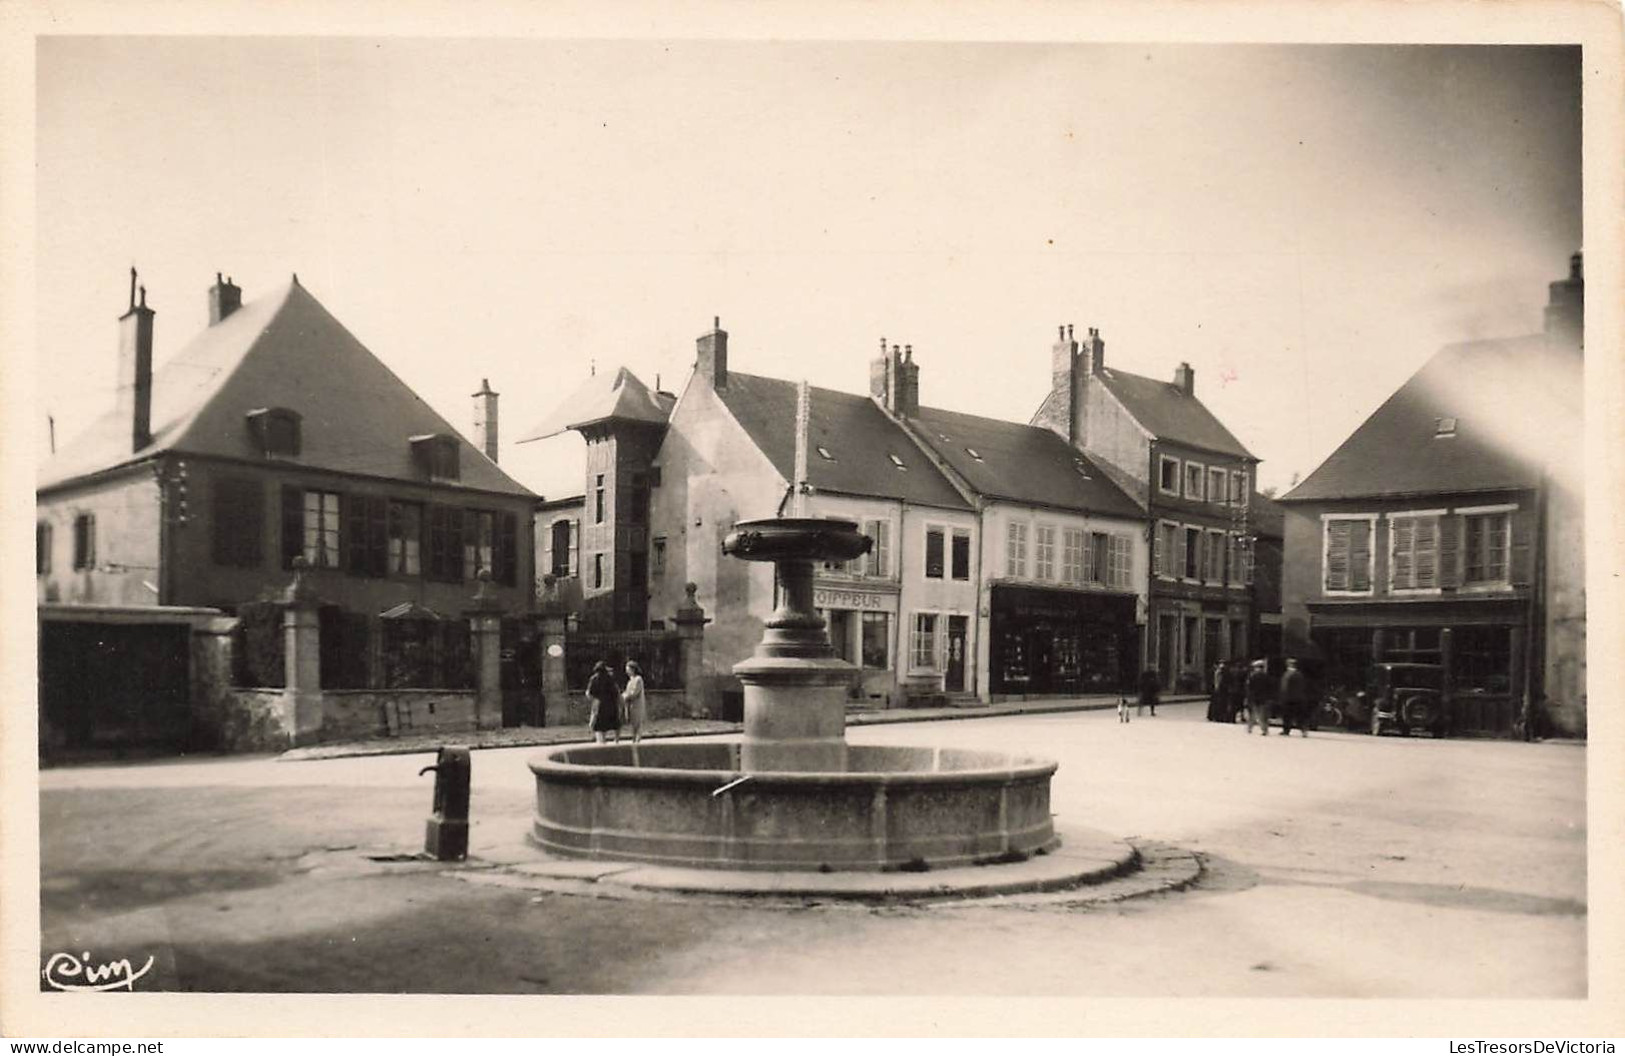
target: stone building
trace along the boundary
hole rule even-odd
[[[154,371],[154,315],[132,269],[130,305],[119,321],[116,405],[43,465],[37,483],[37,593],[39,602],[147,606],[205,606],[229,610],[286,586],[296,558],[304,557],[311,585],[326,603],[373,614],[407,603],[448,615],[461,613],[479,577],[489,574],[492,595],[503,608],[520,612],[531,605],[533,496],[447,423],[351,334],[295,278],[261,300],[243,303],[240,287],[218,276],[209,291],[209,326]],[[474,398],[491,444],[496,433],[496,396],[486,384]]]
[[[1194,370],[1182,362],[1168,383],[1106,366],[1104,340],[1093,328],[1080,343],[1064,325],[1052,349],[1051,391],[1031,421],[1052,431],[1086,456],[1136,501],[1150,529],[1152,555],[1142,661],[1157,670],[1165,687],[1198,688],[1210,666],[1219,659],[1248,656],[1253,648],[1247,637],[1254,617],[1251,599],[1253,529],[1248,520],[1258,461],[1197,397]]]
[[[1437,352],[1308,477],[1280,500],[1285,512],[1284,612],[1289,645],[1317,651],[1326,661],[1327,677],[1356,685],[1371,662],[1386,659],[1446,664],[1458,699],[1458,729],[1509,732],[1529,702],[1537,703],[1560,728],[1583,729],[1585,703],[1585,609],[1583,511],[1583,272],[1576,254],[1568,278],[1551,284],[1543,334],[1451,344]]]

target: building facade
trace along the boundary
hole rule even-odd
[[[1106,366],[1104,340],[1092,328],[1079,343],[1069,327],[1062,327],[1052,350],[1051,392],[1032,419],[1085,454],[1137,501],[1149,531],[1151,552],[1141,662],[1157,671],[1165,688],[1197,689],[1205,684],[1205,673],[1215,661],[1251,654],[1253,531],[1248,519],[1258,461],[1197,398],[1193,368],[1182,362],[1167,383]]]
[[[136,292],[133,271],[131,305],[120,321],[118,392],[115,407],[43,465],[37,488],[37,592],[40,602],[218,607],[229,611],[282,589],[300,560],[324,602],[375,614],[407,602],[448,616],[462,613],[478,580],[489,577],[491,594],[509,611],[525,611],[531,602],[533,497],[435,413],[352,336],[296,279],[262,300],[243,304],[239,287],[220,277],[209,291],[210,326],[153,373],[154,312]],[[495,429],[495,395],[484,385],[490,428]]]
[[[1562,728],[1584,728],[1583,400],[1583,276],[1576,256],[1568,279],[1552,284],[1544,334],[1452,345],[1440,350],[1305,480],[1280,500],[1285,512],[1284,612],[1289,643],[1323,657],[1328,678],[1355,686],[1373,661],[1402,660],[1442,664],[1456,696],[1458,729],[1508,733],[1532,704]]]

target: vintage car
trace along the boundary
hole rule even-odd
[[[1373,665],[1369,672],[1366,696],[1369,706],[1369,730],[1374,736],[1393,729],[1406,736],[1414,730],[1426,730],[1439,737],[1447,736],[1449,728],[1449,718],[1443,697],[1444,673],[1442,666],[1432,664],[1385,662]]]

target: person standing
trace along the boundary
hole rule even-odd
[[[1269,699],[1272,695],[1275,687],[1272,679],[1267,670],[1267,662],[1261,658],[1252,663],[1245,687],[1247,722],[1247,733],[1251,735],[1255,722],[1259,725],[1261,735],[1268,736],[1268,717]]]
[[[1147,668],[1141,674],[1138,687],[1138,699],[1137,714],[1142,713],[1146,707],[1150,708],[1151,717],[1155,717],[1160,691],[1160,679],[1155,669]]]
[[[586,689],[586,694],[590,707],[589,726],[593,733],[595,742],[601,744],[605,743],[607,733],[613,732],[615,743],[619,743],[621,721],[620,714],[620,693],[606,661],[601,660],[596,662]]]
[[[1210,677],[1210,698],[1206,721],[1215,722],[1227,721],[1225,716],[1227,671],[1223,660],[1214,664]]]
[[[631,729],[633,745],[639,744],[643,729],[647,722],[647,700],[644,681],[640,666],[634,661],[628,660],[625,667],[627,678],[626,686],[621,695],[625,708],[627,722]]]
[[[1306,676],[1299,670],[1297,658],[1288,658],[1286,662],[1286,670],[1281,679],[1280,696],[1283,730],[1283,735],[1288,735],[1295,724],[1305,738],[1308,733],[1307,722],[1308,688]]]

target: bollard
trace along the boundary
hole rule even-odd
[[[422,769],[419,776],[432,771],[436,773],[433,798],[433,813],[427,821],[425,852],[441,861],[453,861],[466,859],[468,844],[471,767],[470,750],[466,747],[443,747],[438,750],[437,763]]]

